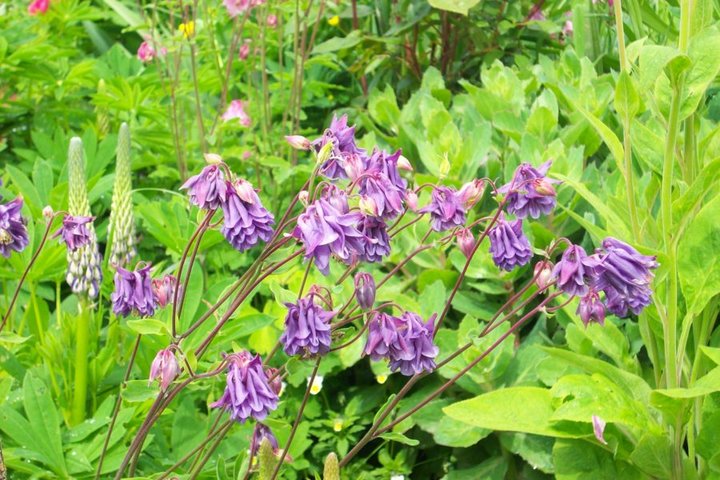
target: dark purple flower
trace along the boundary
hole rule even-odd
[[[213,164],[205,167],[200,174],[194,176],[187,180],[180,188],[188,190],[191,203],[203,209],[210,210],[219,208],[221,203],[226,201],[228,195],[229,185],[224,179],[224,174],[222,169],[218,164]]]
[[[4,204],[0,204],[0,254],[7,258],[10,256],[11,251],[20,252],[26,248],[29,242],[25,219],[20,214],[23,205],[23,201],[22,197],[18,197]]]
[[[553,278],[557,279],[557,287],[564,292],[571,295],[584,296],[588,291],[588,284],[594,279],[596,262],[594,258],[588,257],[585,251],[581,246],[576,245],[572,245],[565,250],[560,261],[558,261],[553,270]]]
[[[224,222],[221,232],[232,246],[240,252],[246,251],[254,246],[260,241],[267,242],[273,235],[274,216],[264,208],[257,194],[249,182],[239,179],[233,184],[227,181],[227,199],[221,203],[224,216]]]
[[[159,279],[152,279],[152,289],[154,297],[159,307],[163,308],[174,301],[175,290],[177,287],[177,280],[175,276],[170,273]]]
[[[53,238],[60,237],[62,242],[66,243],[68,249],[74,251],[81,247],[91,242],[91,236],[86,225],[94,220],[94,217],[80,216],[65,215],[62,222],[63,226],[54,233]]]
[[[347,122],[347,114],[338,118],[334,115],[330,126],[321,137],[312,142],[313,147],[319,152],[327,143],[331,142],[333,146],[330,157],[320,168],[320,173],[324,176],[330,179],[347,178],[347,174],[345,170],[345,159],[351,155],[364,155],[365,151],[357,147],[354,136],[355,132],[355,126],[348,127]]]
[[[578,307],[577,312],[586,327],[593,320],[601,325],[604,325],[605,315],[605,306],[601,301],[596,291],[592,287],[586,295],[581,298]]]
[[[260,447],[264,440],[268,441],[273,450],[276,455],[279,453],[279,443],[269,427],[259,422],[255,424],[250,444],[250,457],[251,459],[258,454]]]
[[[314,302],[316,296],[312,293],[298,300],[297,304],[287,303],[288,312],[285,321],[285,329],[280,339],[286,354],[307,356],[312,355],[323,355],[329,352],[331,341],[331,331],[330,322],[337,312],[325,310]]]
[[[430,213],[432,229],[438,232],[446,231],[454,227],[464,225],[466,221],[466,210],[457,191],[453,188],[441,186],[438,186],[433,190],[431,203],[418,211],[421,213]]]
[[[547,161],[536,169],[528,163],[523,163],[516,169],[511,182],[498,189],[498,192],[506,195],[506,209],[508,213],[515,214],[519,219],[528,217],[537,218],[542,214],[549,214],[556,205],[556,194],[553,184],[558,182],[545,177],[551,165],[551,161]]]
[[[402,155],[402,151],[398,149],[395,153],[390,154],[383,150],[376,149],[366,161],[366,169],[368,172],[380,174],[389,180],[389,181],[402,196],[407,187],[407,182],[400,176],[399,169],[399,164],[402,157],[409,167],[409,163]]]
[[[363,250],[360,256],[361,260],[373,263],[382,261],[384,257],[389,255],[391,250],[390,239],[387,230],[387,224],[381,219],[365,215],[360,224],[359,230],[366,238]]]
[[[249,417],[259,421],[265,419],[269,413],[277,408],[278,396],[268,383],[268,378],[263,369],[262,361],[258,355],[252,356],[247,350],[239,353],[229,355],[227,359],[229,363],[225,391],[219,400],[211,404],[211,408],[222,408],[230,412],[230,418],[243,424]]]
[[[383,174],[378,172],[368,172],[360,179],[360,194],[369,198],[374,202],[376,211],[375,215],[384,219],[391,219],[403,212],[403,198],[405,190],[398,188],[391,183],[390,179]]]
[[[372,309],[374,302],[375,302],[376,288],[373,276],[366,272],[360,272],[355,275],[354,281],[356,298],[359,306],[365,311]]]
[[[156,303],[152,288],[152,283],[150,275],[151,265],[147,265],[134,271],[129,271],[121,267],[117,267],[114,279],[115,289],[111,296],[113,307],[113,312],[118,315],[127,316],[134,311],[141,316],[151,316],[155,313]]]
[[[364,252],[365,236],[356,228],[363,216],[360,212],[349,212],[346,194],[335,187],[331,186],[323,196],[308,206],[304,213],[298,217],[297,226],[294,230],[292,235],[303,243],[305,250],[305,259],[313,258],[319,270],[326,276],[329,272],[329,261],[331,253],[348,265],[353,262]]]
[[[499,267],[507,271],[510,271],[517,266],[521,266],[527,264],[532,257],[533,253],[529,242],[522,229],[522,220],[520,219],[510,222],[506,221],[501,213],[496,224],[489,230],[490,248],[494,263]]]
[[[400,323],[399,319],[383,312],[378,312],[373,316],[368,327],[368,336],[364,351],[364,355],[368,355],[372,360],[377,361],[385,358],[389,358],[391,350],[403,350],[407,348],[402,337],[398,333]]]
[[[161,390],[167,390],[168,387],[177,376],[179,371],[179,368],[177,360],[173,352],[170,348],[159,350],[151,365],[149,379],[149,383],[152,383],[155,379],[159,379]]]
[[[596,270],[597,276],[595,287],[605,292],[606,296],[606,305],[609,311],[621,317],[627,316],[629,310],[638,315],[650,302],[650,297],[652,293],[650,286],[653,276],[652,270],[657,268],[658,264],[655,257],[642,255],[630,245],[608,236],[603,242],[602,247],[595,255],[598,259]]]

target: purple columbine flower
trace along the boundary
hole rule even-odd
[[[173,302],[176,288],[178,288],[177,279],[173,274],[166,274],[165,276],[159,279],[152,279],[152,288],[153,294],[158,306],[162,308]]]
[[[250,183],[239,178],[234,184],[227,182],[227,198],[221,204],[224,216],[224,222],[221,232],[232,246],[240,252],[246,251],[254,246],[260,241],[267,242],[273,235],[274,216],[264,208],[257,194]]]
[[[213,210],[219,208],[221,204],[227,200],[229,186],[224,178],[224,174],[221,167],[216,164],[205,166],[200,174],[194,176],[187,180],[180,188],[188,190],[191,203],[202,209],[209,210]]]
[[[329,272],[329,264],[330,254],[334,255],[346,264],[353,263],[364,251],[365,237],[356,227],[363,217],[361,213],[349,211],[346,194],[332,185],[323,196],[308,206],[304,213],[298,217],[297,226],[291,234],[303,243],[305,250],[305,259],[313,258],[319,270],[326,276]]]
[[[601,325],[604,325],[605,317],[605,306],[601,301],[595,289],[594,288],[590,288],[587,294],[581,298],[578,307],[577,312],[586,327],[593,320]]]
[[[152,288],[152,281],[150,275],[151,264],[149,264],[134,271],[129,271],[121,267],[117,267],[114,279],[115,289],[111,296],[113,307],[113,312],[118,315],[127,316],[134,311],[139,315],[145,317],[154,315],[156,303]]]
[[[307,356],[314,355],[323,355],[329,352],[331,341],[331,332],[330,321],[335,315],[336,311],[327,311],[315,303],[315,295],[311,293],[303,298],[299,299],[297,304],[287,303],[288,312],[285,321],[285,329],[280,339],[286,354]]]
[[[275,455],[278,455],[280,451],[278,442],[276,438],[269,427],[259,422],[255,424],[250,444],[250,457],[251,459],[257,455],[263,441],[267,439]]]
[[[366,173],[361,179],[359,193],[371,199],[376,207],[376,216],[386,219],[390,219],[398,216],[403,210],[403,203],[404,189],[399,189],[392,183],[388,177],[379,172]]]
[[[464,225],[466,221],[466,210],[457,191],[453,188],[441,186],[438,186],[433,190],[431,203],[418,211],[421,213],[430,213],[432,229],[438,232],[446,231],[454,227]]]
[[[170,348],[165,349],[161,349],[157,354],[151,365],[149,380],[150,385],[155,379],[159,380],[161,390],[165,391],[175,378],[177,377],[179,370],[178,362],[173,352]]]
[[[368,336],[364,350],[364,355],[368,355],[372,360],[377,361],[386,358],[390,358],[391,350],[403,350],[407,349],[403,338],[399,335],[398,330],[400,326],[400,320],[386,313],[378,312],[373,316],[368,327]]]
[[[95,217],[65,215],[62,222],[63,226],[54,233],[53,238],[61,237],[61,241],[64,242],[69,250],[74,251],[83,246],[88,244],[91,240],[91,236],[85,224],[91,223]]]
[[[522,229],[522,220],[520,219],[510,222],[506,220],[501,213],[496,224],[489,230],[490,246],[490,252],[496,265],[509,272],[517,266],[521,266],[527,264],[532,258],[532,250],[529,242]]]
[[[553,184],[558,182],[545,177],[551,165],[551,161],[547,161],[537,168],[527,163],[523,163],[516,169],[511,182],[498,189],[498,192],[506,195],[506,211],[520,218],[525,218],[529,216],[533,218],[539,218],[541,214],[549,214],[556,205],[556,194]]]
[[[594,276],[594,269],[596,265],[595,259],[588,257],[585,251],[581,246],[576,245],[572,245],[565,250],[560,261],[558,261],[553,270],[553,277],[557,279],[557,287],[561,290],[571,295],[582,296],[586,295],[588,291],[588,283]]]
[[[608,310],[621,317],[627,316],[629,310],[638,315],[650,302],[650,297],[652,293],[650,286],[653,276],[652,270],[657,268],[658,264],[655,257],[642,255],[630,245],[609,236],[603,241],[602,246],[595,255],[598,259],[596,271],[597,275],[596,288],[605,292]]]
[[[360,224],[359,230],[366,238],[363,250],[359,259],[372,263],[381,262],[383,258],[389,255],[391,251],[390,240],[387,230],[387,224],[381,219],[369,216],[365,216]]]
[[[4,204],[0,204],[0,254],[7,258],[10,256],[11,251],[21,252],[26,248],[29,242],[25,218],[20,214],[23,204],[23,199],[19,195],[17,198]]]
[[[359,272],[354,277],[355,294],[358,304],[365,311],[372,309],[375,301],[376,287],[374,279],[372,275],[366,272]]]
[[[368,172],[377,173],[387,178],[397,191],[399,191],[401,196],[407,188],[407,182],[400,176],[399,169],[399,165],[402,158],[409,167],[409,163],[402,155],[402,151],[398,149],[395,153],[390,154],[383,150],[375,149],[371,156],[366,159],[366,169]]]
[[[219,400],[211,404],[211,408],[221,408],[230,412],[230,418],[243,424],[249,417],[259,421],[266,418],[269,413],[277,408],[278,396],[268,383],[268,378],[263,369],[262,361],[258,355],[252,356],[247,350],[239,353],[228,355],[227,359],[229,363],[225,391]]]
[[[329,141],[334,145],[330,157],[320,168],[320,173],[324,176],[330,179],[347,178],[347,174],[345,170],[345,159],[352,154],[365,156],[365,151],[356,146],[354,137],[355,131],[355,126],[348,127],[347,122],[347,115],[344,115],[339,118],[333,116],[330,126],[321,137],[312,142],[313,147],[319,152]]]

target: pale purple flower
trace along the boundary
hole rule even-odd
[[[227,200],[228,192],[228,184],[224,179],[224,174],[222,169],[219,165],[213,164],[205,167],[200,174],[194,176],[187,180],[180,188],[188,190],[191,204],[194,204],[202,209],[211,210],[217,209],[221,204]]]
[[[598,259],[596,269],[597,277],[594,287],[606,293],[606,305],[609,311],[621,317],[627,316],[629,310],[637,315],[649,304],[652,291],[650,287],[653,277],[652,271],[659,266],[655,257],[642,255],[630,245],[609,236],[603,242],[601,247],[594,256]]]
[[[376,208],[376,213],[373,215],[386,219],[391,219],[403,212],[403,200],[404,188],[400,189],[393,184],[387,176],[380,172],[373,171],[365,174],[360,181],[360,186],[359,193],[372,199]]]
[[[418,211],[421,213],[430,213],[432,229],[438,232],[445,231],[455,227],[464,225],[466,221],[466,210],[457,191],[453,188],[441,186],[438,186],[433,190],[431,203]]]
[[[592,415],[593,432],[597,440],[602,444],[607,445],[607,441],[604,438],[604,430],[606,426],[606,422],[603,419],[596,415]]]
[[[285,320],[285,328],[279,342],[283,344],[285,353],[291,356],[296,355],[306,356],[321,355],[328,353],[331,343],[331,330],[330,321],[335,315],[336,311],[327,311],[315,303],[315,295],[311,293],[303,298],[299,299],[297,304],[285,303],[288,310]]]
[[[546,19],[546,18],[541,9],[538,5],[534,5],[532,8],[528,17],[529,20],[541,21]]]
[[[152,291],[158,307],[163,308],[174,301],[175,290],[178,288],[176,276],[168,274],[159,279],[152,279]]]
[[[593,320],[601,325],[604,325],[605,317],[605,306],[601,301],[595,289],[594,288],[590,288],[587,294],[581,298],[578,307],[577,312],[586,327]]]
[[[417,194],[414,190],[408,189],[405,193],[405,202],[410,210],[414,212],[418,212],[418,198]]]
[[[522,164],[515,170],[512,181],[497,190],[506,196],[506,209],[508,213],[514,214],[519,218],[525,218],[529,216],[533,218],[538,218],[543,214],[548,215],[556,205],[556,194],[553,184],[558,182],[545,177],[551,165],[551,161],[547,161],[537,168],[527,163]]]
[[[359,226],[359,231],[365,238],[364,244],[360,256],[361,260],[372,263],[381,262],[383,258],[389,255],[391,251],[390,240],[387,230],[387,224],[381,219],[370,216],[364,216]]]
[[[223,4],[225,7],[230,17],[233,18],[245,12],[251,8],[264,3],[264,0],[223,0]]]
[[[407,189],[407,182],[401,177],[399,172],[400,164],[400,159],[407,161],[402,155],[402,151],[398,150],[392,154],[390,154],[383,150],[375,149],[371,156],[366,159],[366,171],[377,173],[384,175],[401,195]]]
[[[530,244],[522,229],[522,220],[520,219],[510,222],[505,219],[504,215],[500,214],[496,224],[489,230],[490,248],[494,263],[499,267],[509,272],[516,267],[527,264],[531,259],[533,254]]]
[[[19,196],[13,200],[0,205],[0,254],[7,258],[9,257],[12,251],[21,252],[26,248],[29,242],[28,233],[26,226],[26,220],[22,217],[21,212],[24,200]]]
[[[358,304],[365,311],[372,309],[375,301],[376,287],[374,279],[372,275],[366,272],[358,272],[354,277],[355,294]]]
[[[165,391],[175,378],[177,377],[179,370],[178,362],[173,352],[170,348],[159,350],[151,365],[149,379],[149,383],[152,383],[155,379],[159,380],[161,390]]]
[[[224,122],[226,122],[234,119],[238,119],[240,125],[248,128],[251,124],[251,120],[249,116],[245,110],[246,104],[244,101],[235,99],[237,100],[232,100],[226,110],[221,117]]]
[[[463,228],[458,231],[456,236],[459,249],[468,260],[472,256],[475,246],[475,240],[473,235],[471,231],[467,228]]]
[[[227,355],[228,371],[226,379],[226,388],[220,399],[209,406],[213,408],[221,408],[230,412],[230,418],[243,424],[249,417],[259,421],[266,418],[269,413],[277,408],[278,394],[269,386],[267,374],[263,371],[262,361],[258,355],[253,356],[247,351]]]
[[[363,217],[362,213],[349,211],[346,194],[332,185],[320,198],[308,206],[305,211],[298,217],[297,226],[291,234],[303,243],[306,259],[313,258],[319,270],[326,276],[329,272],[329,260],[331,255],[335,255],[338,259],[347,264],[353,263],[364,251],[365,237],[356,227]]]
[[[594,277],[594,268],[596,264],[595,260],[587,256],[586,251],[580,246],[576,245],[572,245],[565,250],[560,261],[558,261],[553,270],[553,278],[557,279],[557,287],[566,293],[577,296],[584,296],[588,291],[588,283],[590,279]]]
[[[306,137],[299,135],[290,135],[285,137],[285,139],[292,148],[300,150],[310,150],[312,147],[312,143]]]
[[[91,242],[91,236],[86,226],[94,220],[94,217],[64,215],[62,222],[62,227],[53,234],[53,238],[61,237],[61,241],[64,242],[69,250],[74,251],[81,247]]]
[[[338,118],[334,116],[328,129],[326,129],[322,136],[312,142],[313,146],[318,152],[328,143],[332,143],[333,147],[331,153],[330,158],[321,165],[320,169],[320,173],[324,176],[330,179],[347,178],[344,165],[346,157],[353,155],[365,155],[365,151],[356,146],[354,135],[355,131],[355,126],[348,127],[347,122],[347,114]]]
[[[458,193],[461,201],[465,206],[468,209],[472,208],[482,197],[485,187],[485,181],[476,178],[475,180],[465,183],[461,188]]]
[[[408,349],[398,332],[400,325],[399,319],[383,312],[377,312],[370,321],[368,328],[368,335],[363,354],[368,356],[375,361],[390,357],[391,349],[398,350]]]
[[[277,16],[273,14],[269,14],[266,19],[266,23],[269,27],[273,28],[277,26],[278,20]]]
[[[129,271],[121,267],[117,267],[114,279],[115,289],[111,296],[113,307],[113,312],[117,315],[126,316],[130,315],[133,311],[139,315],[145,317],[151,316],[155,313],[156,303],[152,288],[152,281],[150,275],[151,266],[149,264],[134,271]]]
[[[553,270],[554,266],[551,261],[542,260],[535,264],[534,269],[534,274],[535,282],[538,287],[541,291],[549,287],[553,282]]]
[[[221,204],[224,216],[224,221],[221,232],[232,246],[239,251],[242,252],[258,244],[259,241],[267,242],[273,235],[274,216],[264,208],[257,194],[250,183],[239,178],[234,184],[227,182],[227,199]]]

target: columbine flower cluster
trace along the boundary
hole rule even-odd
[[[288,355],[301,355],[305,356],[326,354],[330,350],[331,340],[331,331],[330,322],[337,312],[324,310],[316,301],[320,295],[312,292],[299,300],[296,304],[286,303],[288,311],[285,321],[285,329],[280,339],[285,351]]]
[[[26,226],[26,221],[20,213],[23,205],[23,200],[21,196],[15,199],[0,205],[0,254],[7,258],[9,257],[12,251],[19,252],[23,251],[27,246],[29,242],[28,234]]]

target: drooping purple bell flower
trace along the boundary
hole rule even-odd
[[[403,339],[398,332],[400,326],[400,322],[398,318],[382,312],[377,312],[370,321],[368,328],[368,335],[364,351],[364,355],[370,356],[373,361],[390,358],[391,350],[403,350],[407,349]]]
[[[553,270],[553,277],[557,279],[557,287],[564,292],[573,295],[582,297],[588,293],[588,284],[594,277],[594,269],[596,265],[595,259],[588,257],[584,249],[578,245],[572,245],[565,250],[560,261],[558,261]]]
[[[376,216],[386,219],[390,219],[398,216],[403,210],[403,198],[405,190],[397,188],[390,180],[387,176],[379,172],[368,172],[359,180],[360,187],[359,191],[361,195],[366,196],[373,200],[376,207]]]
[[[358,272],[354,277],[355,294],[358,304],[365,311],[372,309],[375,301],[376,288],[374,279],[372,275],[366,272]]]
[[[597,276],[595,287],[605,292],[608,310],[621,317],[627,316],[630,310],[637,315],[651,302],[650,297],[652,293],[650,286],[653,276],[652,270],[656,269],[658,265],[655,257],[642,255],[630,245],[609,236],[603,241],[602,246],[595,255],[598,259],[596,270]]]
[[[200,174],[194,176],[187,180],[180,188],[187,189],[192,204],[206,210],[213,210],[219,208],[223,202],[227,200],[229,185],[225,180],[222,168],[217,164],[212,164],[204,167]]]
[[[440,232],[448,230],[455,227],[464,225],[466,221],[466,210],[457,191],[453,188],[441,186],[438,186],[433,190],[431,203],[418,211],[421,213],[429,213],[431,217],[431,225],[433,230]]]
[[[556,194],[553,184],[558,182],[545,177],[551,165],[551,161],[548,161],[536,168],[528,163],[523,163],[516,169],[511,182],[498,189],[498,192],[506,195],[506,211],[520,218],[525,218],[529,216],[533,218],[538,218],[543,214],[548,215],[556,205]]]
[[[605,306],[601,301],[596,291],[592,287],[586,295],[581,298],[578,307],[577,312],[586,327],[593,320],[601,325],[604,325],[605,317]]]
[[[234,184],[227,182],[227,198],[221,204],[224,216],[224,221],[221,232],[231,245],[241,253],[257,245],[259,241],[267,242],[273,235],[274,216],[264,208],[257,194],[250,183],[239,178]]]
[[[113,307],[113,311],[116,315],[127,316],[134,312],[143,317],[151,316],[155,313],[156,303],[152,288],[152,281],[150,275],[151,264],[149,264],[134,271],[129,271],[121,267],[117,267],[114,279],[115,289],[111,296]]]
[[[347,115],[344,115],[339,118],[334,115],[329,127],[321,137],[312,142],[313,147],[319,152],[330,141],[333,145],[330,158],[323,163],[320,168],[320,174],[330,179],[348,178],[345,169],[345,159],[351,155],[365,155],[365,151],[357,146],[355,142],[355,126],[349,127],[347,124]]]
[[[74,251],[81,247],[91,242],[91,235],[86,226],[94,220],[94,217],[65,215],[62,221],[62,227],[53,234],[53,238],[61,237],[61,241],[65,243],[70,251]]]
[[[11,251],[20,252],[26,248],[29,242],[28,234],[26,226],[26,220],[22,217],[21,212],[23,201],[22,197],[18,197],[4,204],[0,204],[0,254],[7,258],[10,256]]]
[[[496,225],[491,228],[489,232],[490,246],[490,252],[496,265],[506,271],[510,271],[517,266],[521,266],[527,264],[533,256],[532,249],[529,242],[522,229],[522,222],[521,218],[509,223],[501,213],[498,219]]]
[[[285,303],[288,310],[285,320],[285,328],[280,340],[283,345],[285,353],[291,356],[296,355],[306,356],[327,354],[331,344],[331,330],[330,321],[335,315],[336,311],[327,311],[315,303],[315,295],[312,293],[298,300],[297,304]]]
[[[152,280],[152,288],[154,297],[157,303],[158,307],[163,308],[174,301],[175,291],[178,286],[177,278],[173,274],[168,274],[161,278]]]
[[[387,224],[381,219],[365,215],[360,224],[359,230],[366,238],[363,250],[359,259],[372,263],[381,262],[383,258],[389,255],[391,251],[390,240],[387,230]]]
[[[376,149],[370,156],[366,158],[366,171],[372,173],[379,174],[388,179],[391,185],[402,195],[407,188],[407,182],[401,176],[399,172],[399,165],[402,158],[410,169],[408,161],[402,155],[402,151],[398,149],[395,153],[390,154],[383,150]]]
[[[308,206],[304,213],[298,217],[297,226],[291,235],[300,240],[304,246],[306,259],[313,258],[319,270],[326,276],[329,272],[329,256],[334,255],[344,263],[350,264],[359,258],[364,252],[365,236],[358,230],[357,226],[364,216],[360,212],[349,212],[346,194],[332,185],[323,196]]]
[[[161,390],[165,391],[177,376],[179,371],[179,366],[176,358],[173,352],[170,348],[165,349],[161,349],[157,354],[151,365],[149,380],[149,384],[157,379],[160,383]]]
[[[229,412],[231,419],[243,424],[249,417],[259,421],[266,418],[269,413],[277,408],[278,396],[268,383],[268,378],[263,369],[262,361],[258,355],[253,356],[247,351],[228,355],[228,371],[226,379],[226,388],[220,399],[209,406],[213,408],[221,408]]]

